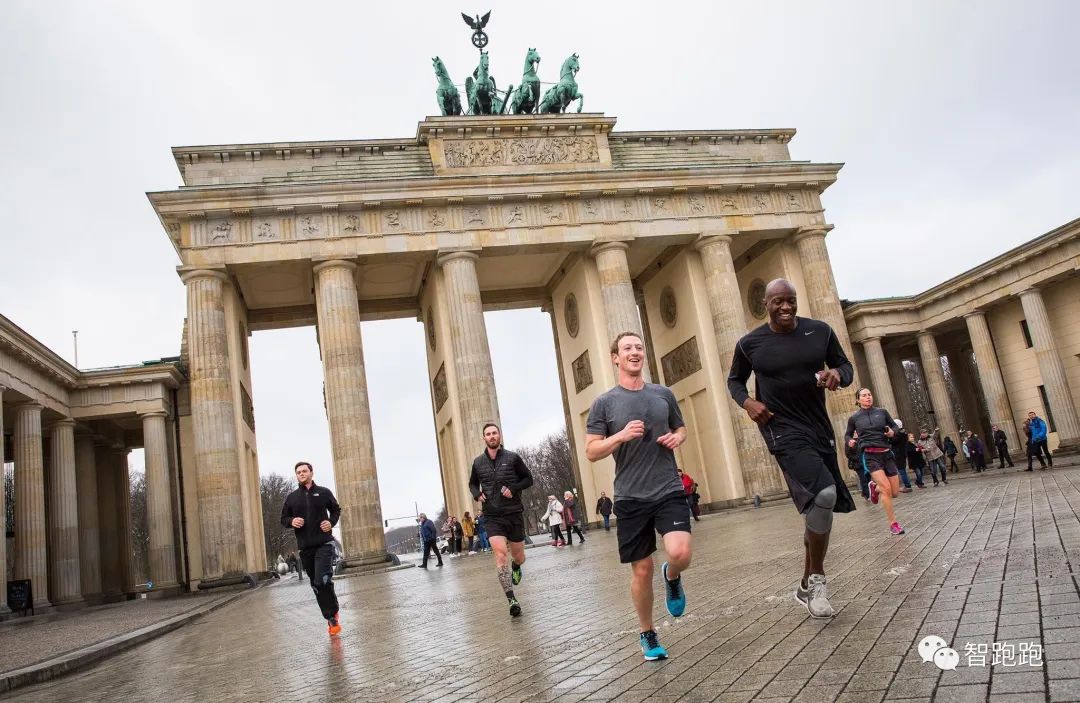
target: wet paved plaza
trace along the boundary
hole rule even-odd
[[[1080,700],[1080,468],[968,478],[899,497],[897,513],[908,534],[891,537],[880,510],[860,502],[856,513],[838,516],[828,561],[830,597],[839,614],[830,621],[814,621],[790,596],[802,568],[801,522],[788,501],[760,509],[712,515],[695,525],[694,563],[684,580],[689,601],[686,615],[675,622],[657,600],[658,630],[672,657],[664,662],[642,662],[628,590],[628,568],[618,565],[613,533],[592,530],[584,547],[529,549],[524,581],[517,590],[525,615],[511,621],[488,555],[449,560],[445,569],[411,569],[338,581],[344,628],[341,638],[328,639],[309,587],[289,579],[255,592],[187,626],[78,673],[10,694],[13,701],[380,701],[697,701],[878,700],[1007,701]],[[948,672],[922,660],[916,645],[926,635],[940,636],[960,654],[960,668]],[[993,643],[1042,645],[1042,667],[1007,659],[992,667]],[[986,645],[986,666],[977,666],[978,645]]]

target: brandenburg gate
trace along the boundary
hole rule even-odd
[[[447,507],[452,515],[475,509],[466,486],[471,459],[482,449],[481,426],[500,417],[484,317],[486,311],[538,306],[550,313],[568,429],[586,508],[591,511],[599,491],[612,491],[613,462],[588,463],[583,452],[584,421],[592,399],[616,382],[607,347],[618,331],[637,330],[650,348],[650,378],[673,388],[689,427],[689,441],[678,450],[678,462],[699,480],[703,502],[720,507],[783,494],[785,488],[753,425],[727,395],[725,377],[737,338],[764,320],[763,283],[781,275],[796,283],[803,313],[827,321],[851,348],[826,249],[827,224],[819,196],[835,180],[841,165],[794,161],[788,152],[793,129],[617,132],[615,117],[586,113],[429,117],[407,138],[177,147],[173,151],[184,181],[178,190],[148,194],[178,254],[189,303],[184,350],[190,380],[181,389],[180,429],[192,577],[207,585],[265,568],[258,497],[258,469],[247,339],[255,331],[315,324],[318,334],[346,558],[351,566],[386,562],[360,322],[412,316],[424,323],[432,411]],[[834,420],[839,427],[855,404],[852,389],[829,396]],[[538,360],[522,359],[521,374]]]

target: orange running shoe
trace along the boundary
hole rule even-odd
[[[328,632],[330,636],[338,635],[341,631],[340,614],[338,613],[328,620]]]

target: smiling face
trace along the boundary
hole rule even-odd
[[[635,333],[623,333],[615,341],[612,352],[612,360],[622,373],[632,377],[640,377],[645,360],[645,350],[643,342]]]
[[[792,330],[796,327],[797,295],[793,285],[784,279],[775,279],[766,287],[765,298],[765,303],[770,322],[770,327],[776,331],[787,332]]]

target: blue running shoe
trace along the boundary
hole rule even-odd
[[[664,562],[662,566],[662,572],[666,586],[666,604],[668,612],[674,617],[679,617],[683,615],[686,605],[686,597],[681,582],[681,577],[671,580],[667,579],[668,563]]]
[[[645,661],[652,661],[666,659],[668,655],[666,650],[659,642],[657,633],[653,630],[640,633],[640,643]]]

